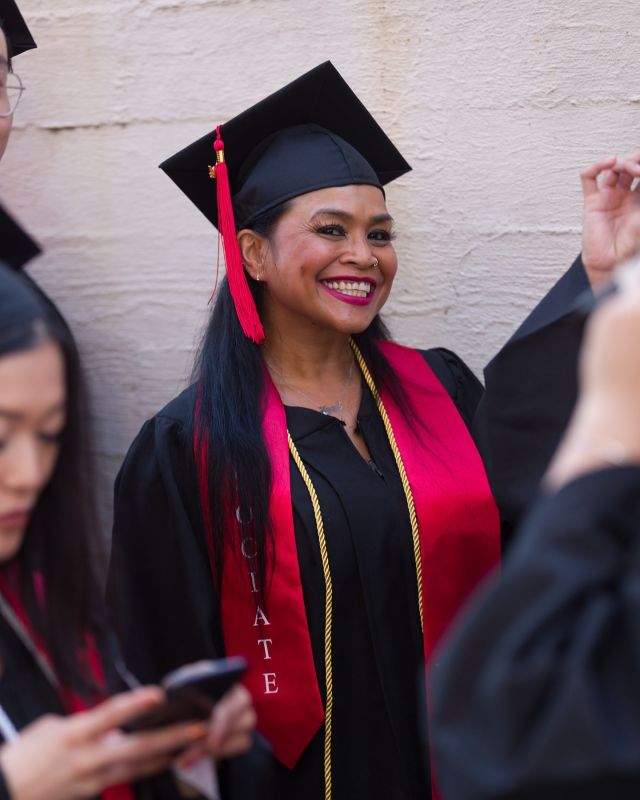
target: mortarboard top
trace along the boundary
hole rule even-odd
[[[0,204],[0,260],[15,270],[19,270],[42,251],[40,247],[8,213]]]
[[[36,43],[23,18],[14,0],[0,0],[0,26],[4,32],[9,44],[9,52],[11,56],[16,56],[26,51],[37,47]]]
[[[331,63],[326,61],[219,127],[229,175],[230,190],[238,229],[262,212],[288,199],[315,189],[352,183],[368,183],[381,186],[408,172],[411,168],[372,116]],[[218,227],[218,213],[214,181],[209,178],[208,165],[216,163],[213,148],[216,132],[212,131],[161,164],[161,168],[194,203],[214,226]]]

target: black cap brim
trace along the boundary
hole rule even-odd
[[[0,204],[0,260],[15,270],[21,270],[28,262],[41,253],[40,247],[29,235],[8,213]]]
[[[0,0],[0,24],[10,46],[10,55],[15,57],[26,51],[37,47],[36,43],[25,21],[16,4],[13,0]]]

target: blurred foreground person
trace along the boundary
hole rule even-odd
[[[187,722],[146,733],[126,735],[117,729],[164,702],[163,692],[153,687],[106,699],[111,692],[124,686],[116,648],[106,626],[90,551],[90,537],[95,527],[90,492],[83,392],[77,352],[65,326],[21,275],[0,264],[0,736],[5,743],[0,750],[0,796],[14,800],[61,800],[92,797],[100,793],[107,799],[180,797],[178,785],[169,774],[151,782],[106,788],[166,770],[180,751],[183,765],[206,753],[216,756],[230,756],[247,748],[254,717],[246,690],[239,686],[217,705],[209,724]]]
[[[568,430],[546,477],[546,492],[528,516],[501,576],[477,599],[439,657],[432,675],[433,719],[437,774],[446,800],[583,800],[636,798],[640,792],[640,289],[634,288],[601,305],[589,322],[581,363],[581,396]]]

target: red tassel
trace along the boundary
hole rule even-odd
[[[228,282],[238,318],[246,336],[259,344],[265,339],[264,331],[251,293],[247,281],[236,236],[235,224],[230,193],[228,171],[224,156],[224,145],[220,133],[220,125],[216,129],[217,136],[214,146],[216,153],[216,167],[210,174],[216,179],[217,187],[218,225],[219,234],[222,236]]]

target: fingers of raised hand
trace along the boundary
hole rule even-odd
[[[625,184],[625,188],[629,188],[634,179],[640,177],[640,152],[636,152],[623,157],[617,158],[612,170],[618,174],[620,182]]]
[[[640,178],[640,150],[623,157],[612,156],[591,165],[581,171],[580,176],[584,195],[588,196],[598,192],[599,186],[610,188],[618,186],[629,189],[635,178]]]
[[[580,176],[584,195],[587,196],[591,194],[597,193],[598,189],[597,179],[600,174],[607,170],[611,170],[616,160],[616,156],[612,156],[595,163],[587,167],[581,171]]]

